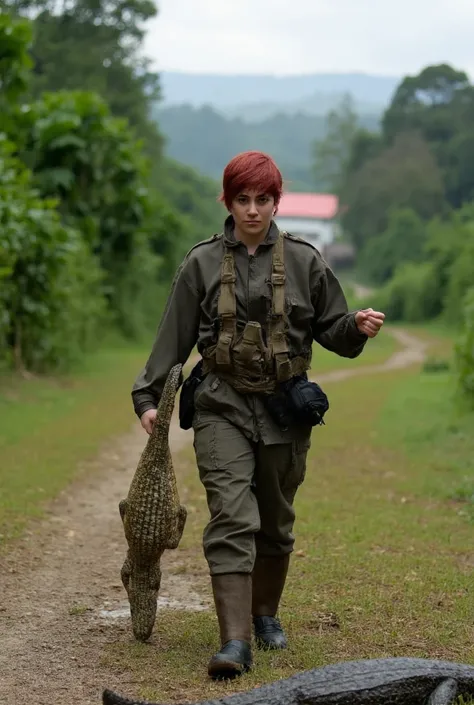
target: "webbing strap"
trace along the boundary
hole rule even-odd
[[[283,381],[289,379],[292,375],[292,366],[289,357],[288,345],[286,335],[285,306],[285,284],[286,278],[284,262],[284,237],[282,232],[280,232],[274,247],[272,259],[272,310],[269,341],[272,355],[275,360],[275,370],[277,381]]]
[[[230,370],[231,366],[231,347],[236,331],[236,308],[235,285],[236,279],[233,253],[226,250],[221,267],[221,285],[218,303],[218,313],[221,323],[221,327],[216,348],[216,362],[219,366]]]
[[[272,306],[268,340],[269,348],[264,356],[269,360],[274,359],[274,373],[278,381],[285,381],[295,374],[289,355],[288,343],[286,336],[285,297],[285,284],[286,278],[284,262],[284,234],[280,231],[272,253],[272,272],[271,276],[272,290]],[[235,286],[236,280],[234,254],[232,249],[226,248],[221,267],[221,287],[218,302],[218,314],[220,322],[220,329],[215,350],[215,362],[218,369],[229,372],[236,372],[236,361],[232,359],[232,347],[236,337],[236,305]],[[252,322],[248,322],[245,331],[249,337],[248,346],[240,346],[241,363],[246,363],[246,355],[250,356],[256,342],[255,335],[259,334],[255,327],[260,328],[259,324],[252,325]]]

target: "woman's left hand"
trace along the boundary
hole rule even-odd
[[[355,320],[358,330],[362,333],[367,335],[368,337],[373,338],[377,335],[384,322],[385,317],[384,313],[375,311],[371,308],[358,311],[355,315]]]

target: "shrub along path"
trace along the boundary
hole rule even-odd
[[[166,555],[156,630],[149,645],[133,643],[119,571],[126,550],[117,505],[125,494],[145,440],[140,427],[105,446],[76,481],[50,505],[46,519],[36,521],[1,557],[2,597],[0,612],[0,701],[44,705],[98,704],[104,685],[132,695],[179,703],[248,687],[316,665],[351,658],[407,654],[473,661],[472,529],[463,505],[447,492],[458,486],[466,469],[463,458],[472,451],[461,419],[455,433],[468,441],[455,445],[456,464],[442,434],[428,441],[428,451],[443,459],[438,465],[423,451],[423,434],[410,438],[404,431],[423,415],[421,402],[404,407],[402,400],[420,384],[419,363],[435,338],[393,329],[405,352],[398,350],[377,370],[359,365],[349,374],[340,369],[320,376],[333,402],[326,426],[315,431],[306,479],[297,499],[297,543],[281,613],[291,639],[289,651],[272,655],[257,654],[254,672],[231,686],[209,684],[205,672],[207,660],[217,644],[216,621],[210,605],[209,581],[201,549],[201,534],[206,518],[205,500],[193,464],[191,437],[174,426],[172,437],[181,495],[190,513],[180,549]],[[436,395],[425,388],[429,409],[436,407]]]

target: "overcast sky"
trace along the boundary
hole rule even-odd
[[[159,15],[150,26],[144,49],[146,54],[153,59],[155,70],[174,70],[190,72],[294,74],[298,73],[358,71],[392,75],[415,73],[428,64],[446,61],[474,76],[474,0],[158,0]]]

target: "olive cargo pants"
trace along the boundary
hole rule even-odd
[[[304,479],[309,440],[269,445],[250,441],[239,428],[217,414],[208,412],[199,414],[199,419],[194,425],[194,445],[200,478],[206,491],[210,520],[204,531],[203,540],[204,552],[211,575],[240,572],[252,573],[256,554],[274,556],[288,554],[293,550],[294,538],[292,533],[295,517],[293,502],[297,489]]]

